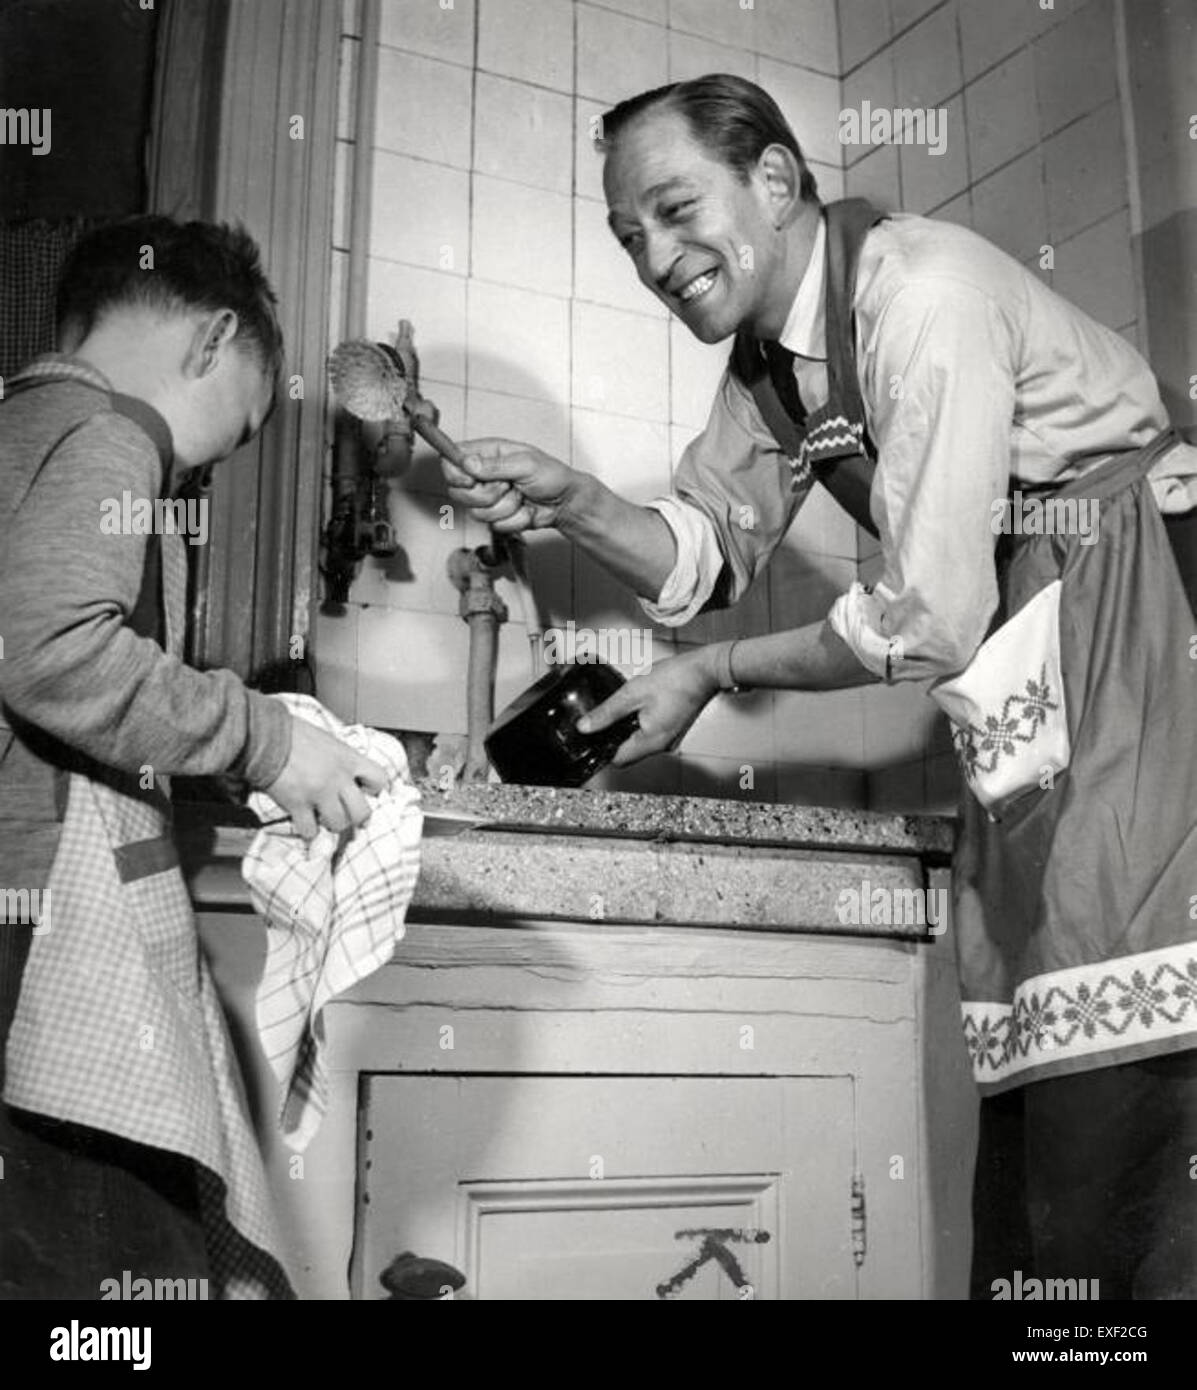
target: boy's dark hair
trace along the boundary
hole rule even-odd
[[[770,144],[781,144],[795,156],[800,170],[800,196],[804,202],[819,202],[816,180],[807,165],[795,135],[773,98],[756,84],[731,74],[712,74],[643,92],[616,105],[602,117],[600,149],[609,153],[623,130],[638,117],[655,108],[678,111],[686,120],[691,133],[712,155],[731,167],[745,182],[762,153]]]
[[[235,341],[255,355],[268,374],[277,374],[282,365],[283,343],[276,312],[277,299],[263,272],[258,247],[244,227],[198,221],[180,223],[166,216],[145,215],[96,228],[80,239],[65,261],[57,289],[56,318],[58,333],[88,334],[109,309],[125,306],[141,306],[166,312],[232,309],[239,317]],[[147,267],[146,248],[153,248],[152,268]]]

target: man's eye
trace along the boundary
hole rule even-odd
[[[621,247],[629,254],[635,254],[635,253],[642,241],[641,233],[627,233],[619,239]]]
[[[666,218],[672,219],[687,212],[687,211],[694,207],[696,199],[687,199],[672,204],[668,206],[663,210]]]

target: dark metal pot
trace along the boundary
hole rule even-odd
[[[484,742],[489,759],[504,782],[561,787],[580,787],[611,761],[619,747],[638,727],[634,715],[588,737],[577,731],[577,720],[607,699],[626,682],[619,671],[602,660],[585,663],[568,663],[552,670],[525,691],[498,716]]]

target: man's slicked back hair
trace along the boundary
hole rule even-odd
[[[238,324],[234,342],[253,355],[270,376],[282,370],[283,342],[276,311],[277,299],[262,269],[258,247],[244,227],[198,221],[181,223],[165,216],[145,215],[98,227],[81,238],[67,258],[59,280],[56,302],[56,321],[60,338],[65,334],[87,336],[108,311],[124,307],[141,307],[165,313],[230,309],[237,314]]]
[[[602,117],[600,149],[609,154],[628,125],[651,111],[675,111],[684,117],[693,137],[714,157],[720,159],[746,181],[763,151],[772,143],[786,147],[795,157],[800,169],[800,195],[804,202],[819,202],[816,180],[808,167],[793,131],[771,95],[755,84],[732,74],[712,74],[647,91],[619,103]]]

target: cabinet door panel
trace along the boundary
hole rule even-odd
[[[706,1078],[375,1075],[366,1080],[355,1276],[357,1296],[378,1297],[380,1272],[402,1250],[449,1261],[467,1276],[462,1296],[488,1299],[851,1298],[857,1292],[851,1246],[851,1187],[854,1158],[852,1081],[847,1077]]]

